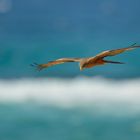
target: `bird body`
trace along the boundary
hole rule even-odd
[[[82,70],[86,68],[91,68],[95,66],[103,65],[108,63],[117,64],[125,64],[121,62],[119,62],[104,60],[105,57],[112,56],[122,53],[126,51],[133,50],[131,49],[139,48],[140,46],[137,46],[134,44],[129,47],[113,50],[104,51],[100,53],[93,57],[81,58],[61,58],[54,61],[51,61],[45,64],[39,64],[35,63],[30,66],[34,66],[37,67],[38,70],[43,70],[41,69],[47,68],[54,65],[61,64],[67,62],[79,62],[80,71],[81,70]]]
[[[90,58],[84,58],[86,59],[82,59],[80,62],[80,70],[82,70],[86,68],[92,68],[92,67],[105,64],[105,61],[102,59],[96,59],[98,60],[94,59],[90,60]]]

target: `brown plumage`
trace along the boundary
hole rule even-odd
[[[64,58],[58,59],[54,61],[51,61],[46,64],[39,64],[35,63],[30,66],[34,66],[37,67],[38,70],[43,70],[41,69],[47,68],[54,65],[61,64],[67,62],[79,62],[80,70],[82,70],[86,68],[89,68],[100,65],[103,65],[107,63],[120,64],[125,64],[121,62],[119,62],[104,60],[105,57],[117,55],[126,51],[131,50],[137,48],[139,48],[140,46],[137,46],[134,44],[129,47],[113,50],[104,51],[100,53],[93,57],[81,58]]]

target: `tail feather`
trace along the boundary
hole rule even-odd
[[[105,60],[106,63],[110,63],[117,64],[126,64],[122,62],[111,61]]]

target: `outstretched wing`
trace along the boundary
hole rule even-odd
[[[134,44],[129,47],[119,49],[113,50],[104,51],[98,54],[94,57],[91,58],[90,61],[94,59],[94,60],[99,59],[101,59],[105,57],[117,55],[126,51],[136,49],[134,48],[139,48],[140,46],[135,46],[135,44]]]
[[[113,50],[111,50],[105,51],[95,56],[97,57],[104,58],[104,57],[117,55],[126,51],[135,49],[136,48],[140,47],[140,46],[135,46],[135,44],[132,45],[132,46],[124,48]]]
[[[31,66],[35,66],[39,71],[45,68],[47,68],[54,65],[61,64],[67,62],[78,62],[82,59],[78,58],[60,58],[62,59],[58,59],[54,61],[51,61],[45,64],[39,64],[35,63],[31,64]]]

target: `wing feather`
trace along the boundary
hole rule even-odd
[[[39,64],[33,63],[35,64],[31,66],[35,66],[39,71],[45,68],[47,68],[54,65],[66,63],[64,62],[78,62],[82,59],[78,58],[62,58],[52,61],[49,62],[45,64]]]
[[[94,60],[98,59],[102,59],[102,58],[110,56],[114,56],[124,52],[127,51],[132,50],[136,48],[139,48],[140,46],[133,46],[136,44],[132,44],[134,45],[129,47],[119,49],[113,50],[104,51],[98,54],[94,57],[90,58],[90,61],[94,59]]]

